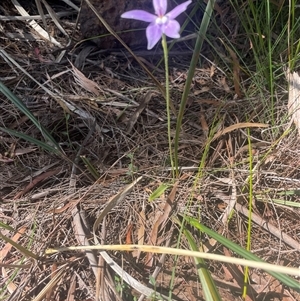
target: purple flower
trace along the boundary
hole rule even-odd
[[[160,39],[163,34],[171,38],[179,38],[180,24],[174,19],[187,9],[187,6],[193,1],[189,0],[177,6],[172,10],[166,14],[167,8],[167,0],[153,0],[153,5],[156,16],[150,13],[143,10],[133,10],[126,12],[121,15],[122,18],[133,19],[148,22],[150,22],[146,30],[146,35],[148,42],[147,50],[149,50],[153,48]]]

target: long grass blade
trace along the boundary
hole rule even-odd
[[[54,153],[61,154],[62,152],[60,147],[58,144],[52,136],[40,123],[31,112],[19,98],[14,94],[0,81],[0,92],[2,92],[19,110],[28,117],[39,130],[48,144],[51,145],[51,152],[56,152]],[[5,131],[13,133],[14,132],[14,136],[18,134],[18,137],[23,138],[27,140],[26,137],[28,138],[30,136],[24,135],[22,136],[24,137],[20,137],[20,133],[8,129],[6,129],[0,128]],[[32,138],[30,139],[38,141],[37,139]],[[43,146],[41,144],[41,142],[39,146]]]
[[[258,262],[265,263],[265,261],[261,259],[257,256],[248,251],[226,238],[212,230],[203,225],[197,220],[193,218],[185,216],[185,221],[200,231],[205,233],[236,253],[246,259],[251,260]],[[266,271],[272,276],[280,281],[284,284],[297,291],[300,291],[300,288],[299,283],[290,277],[281,273],[270,271]]]
[[[21,252],[23,254],[28,257],[30,257],[37,260],[39,257],[39,256],[32,252],[27,249],[18,243],[17,243],[8,237],[4,235],[0,232],[0,238],[4,240],[6,242],[10,244],[15,248]]]
[[[58,154],[59,156],[60,152],[57,151],[57,149],[46,143],[32,137],[23,133],[13,130],[1,127],[0,126],[0,131],[2,131],[7,133],[11,135],[25,140],[40,147],[41,148],[52,153]]]
[[[205,261],[201,258],[194,257],[195,262],[200,280],[202,285],[203,291],[205,298],[205,300],[214,301],[220,300],[221,301],[221,297],[219,293],[211,275],[206,266],[206,265]],[[187,229],[184,229],[183,232],[189,243],[192,250],[194,251],[198,251],[198,249],[196,243],[191,234]]]
[[[175,137],[174,142],[174,161],[176,172],[177,177],[178,175],[178,156],[179,140],[179,136],[181,128],[183,116],[185,110],[190,89],[192,81],[198,61],[205,36],[211,17],[215,3],[215,0],[209,0],[198,32],[198,35],[190,64],[188,73],[184,89],[182,96],[179,110],[177,120]]]

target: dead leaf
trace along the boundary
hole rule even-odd
[[[22,196],[28,192],[33,188],[39,183],[52,176],[60,172],[62,170],[60,169],[54,169],[54,170],[46,172],[40,175],[35,178],[21,191],[14,197],[14,200],[18,199]]]
[[[210,75],[209,75],[211,79],[214,75],[216,70],[216,68],[214,64],[213,63],[210,68]]]
[[[98,84],[93,81],[89,79],[80,71],[70,62],[70,63],[72,67],[72,72],[76,81],[81,87],[90,92],[96,95],[99,95],[101,90],[101,89]]]
[[[57,271],[57,264],[58,263],[54,262],[51,267],[51,279],[56,275]],[[50,301],[52,300],[53,292],[53,288],[50,288],[47,292],[45,297],[46,301]]]
[[[139,215],[138,228],[137,232],[138,238],[138,244],[140,245],[144,245],[145,235],[145,225],[146,217],[144,208],[140,211]],[[141,252],[141,250],[137,250],[136,255],[136,256],[138,262]]]
[[[241,267],[233,264],[227,264],[225,269],[233,278],[233,282],[238,284],[241,287],[239,288],[243,288],[244,282],[244,273]],[[253,301],[256,300],[250,297],[251,296],[257,296],[257,293],[250,283],[249,285],[248,283],[247,290],[247,295],[245,299],[247,301]],[[228,249],[224,247],[223,249],[224,251],[224,255],[228,257],[231,257],[231,253]]]
[[[176,182],[173,187],[164,205],[163,212],[159,214],[157,219],[153,226],[152,231],[151,231],[148,243],[152,245],[156,245],[158,235],[159,227],[163,228],[167,221],[173,206],[177,189],[178,183],[179,182]],[[153,266],[152,265],[153,259],[153,254],[151,253],[147,253],[146,260],[146,265],[149,267]]]
[[[240,123],[234,124],[216,133],[211,141],[211,142],[217,139],[223,135],[238,129],[245,128],[247,128],[260,127],[265,128],[270,126],[268,124],[260,123],[252,123],[246,122],[244,123]]]
[[[134,224],[130,223],[127,230],[126,237],[126,244],[132,244],[132,231],[133,225]]]
[[[36,148],[24,148],[20,149],[16,149],[14,152],[14,156],[18,156],[30,153],[35,151],[36,150],[38,149]]]
[[[205,116],[204,112],[201,109],[200,116],[200,121],[202,129],[206,138],[208,137],[209,129]]]
[[[10,250],[11,250],[12,246],[10,243],[6,243],[6,244],[0,252],[0,262],[4,262],[3,261],[7,255]],[[25,233],[26,227],[22,227],[11,239],[15,242],[17,242],[21,236],[21,235]]]
[[[148,91],[145,96],[140,103],[140,104],[136,109],[134,113],[132,114],[130,119],[127,125],[127,133],[130,133],[138,119],[138,118],[146,107],[147,105],[150,101],[156,94],[156,93],[152,91]]]
[[[225,92],[229,93],[231,92],[230,88],[227,83],[226,80],[225,76],[224,78],[223,76],[222,78],[218,80],[220,84],[221,84],[224,89]]]
[[[233,66],[233,77],[235,92],[239,99],[240,98],[242,97],[242,93],[240,87],[240,67],[239,60],[235,52],[221,39],[220,40],[226,49],[229,53],[231,57]],[[221,82],[226,92],[230,92],[230,90],[226,82],[226,81],[225,77],[221,79]]]
[[[202,89],[194,90],[194,95],[196,96],[203,93],[208,92],[212,89],[211,88],[207,86],[203,86],[205,87],[200,88]]]
[[[76,283],[77,285],[76,281],[77,275],[75,274],[73,274],[70,280],[70,284],[67,297],[66,300],[70,301],[74,301],[77,299],[75,299]]]
[[[235,52],[229,47],[227,47],[227,49],[232,59],[233,67],[233,80],[234,84],[235,92],[238,97],[238,98],[242,98],[242,93],[240,87],[240,66],[238,58]]]
[[[58,214],[62,213],[68,209],[68,208],[72,207],[78,203],[78,199],[77,201],[71,201],[67,203],[67,204],[62,207],[51,209],[46,212],[49,214]]]

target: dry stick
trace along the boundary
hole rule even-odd
[[[285,233],[278,230],[278,228],[269,223],[257,215],[253,213],[252,214],[252,220],[256,223],[275,236],[283,241],[291,247],[298,251],[300,250],[300,243],[299,243],[295,240]],[[239,204],[236,204],[236,209],[240,212],[245,216],[249,216],[249,210],[247,209],[243,206]]]
[[[145,71],[154,82],[164,97],[165,98],[166,98],[166,94],[164,89],[162,86],[149,70],[142,62],[126,44],[115,32],[110,26],[102,17],[97,11],[93,5],[91,4],[89,0],[85,0],[85,1],[89,7],[105,27],[109,33],[113,35],[122,45],[134,58]],[[176,110],[171,100],[170,101],[170,107],[174,115],[177,116]]]

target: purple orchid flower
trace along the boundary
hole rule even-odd
[[[163,34],[171,38],[179,38],[180,24],[174,19],[186,10],[188,5],[193,1],[189,0],[177,6],[172,10],[166,14],[167,8],[167,0],[153,0],[153,5],[156,16],[146,11],[142,10],[133,10],[126,12],[121,15],[122,18],[133,19],[148,22],[150,22],[146,30],[146,35],[148,42],[147,50],[149,50],[153,48],[161,38]]]

